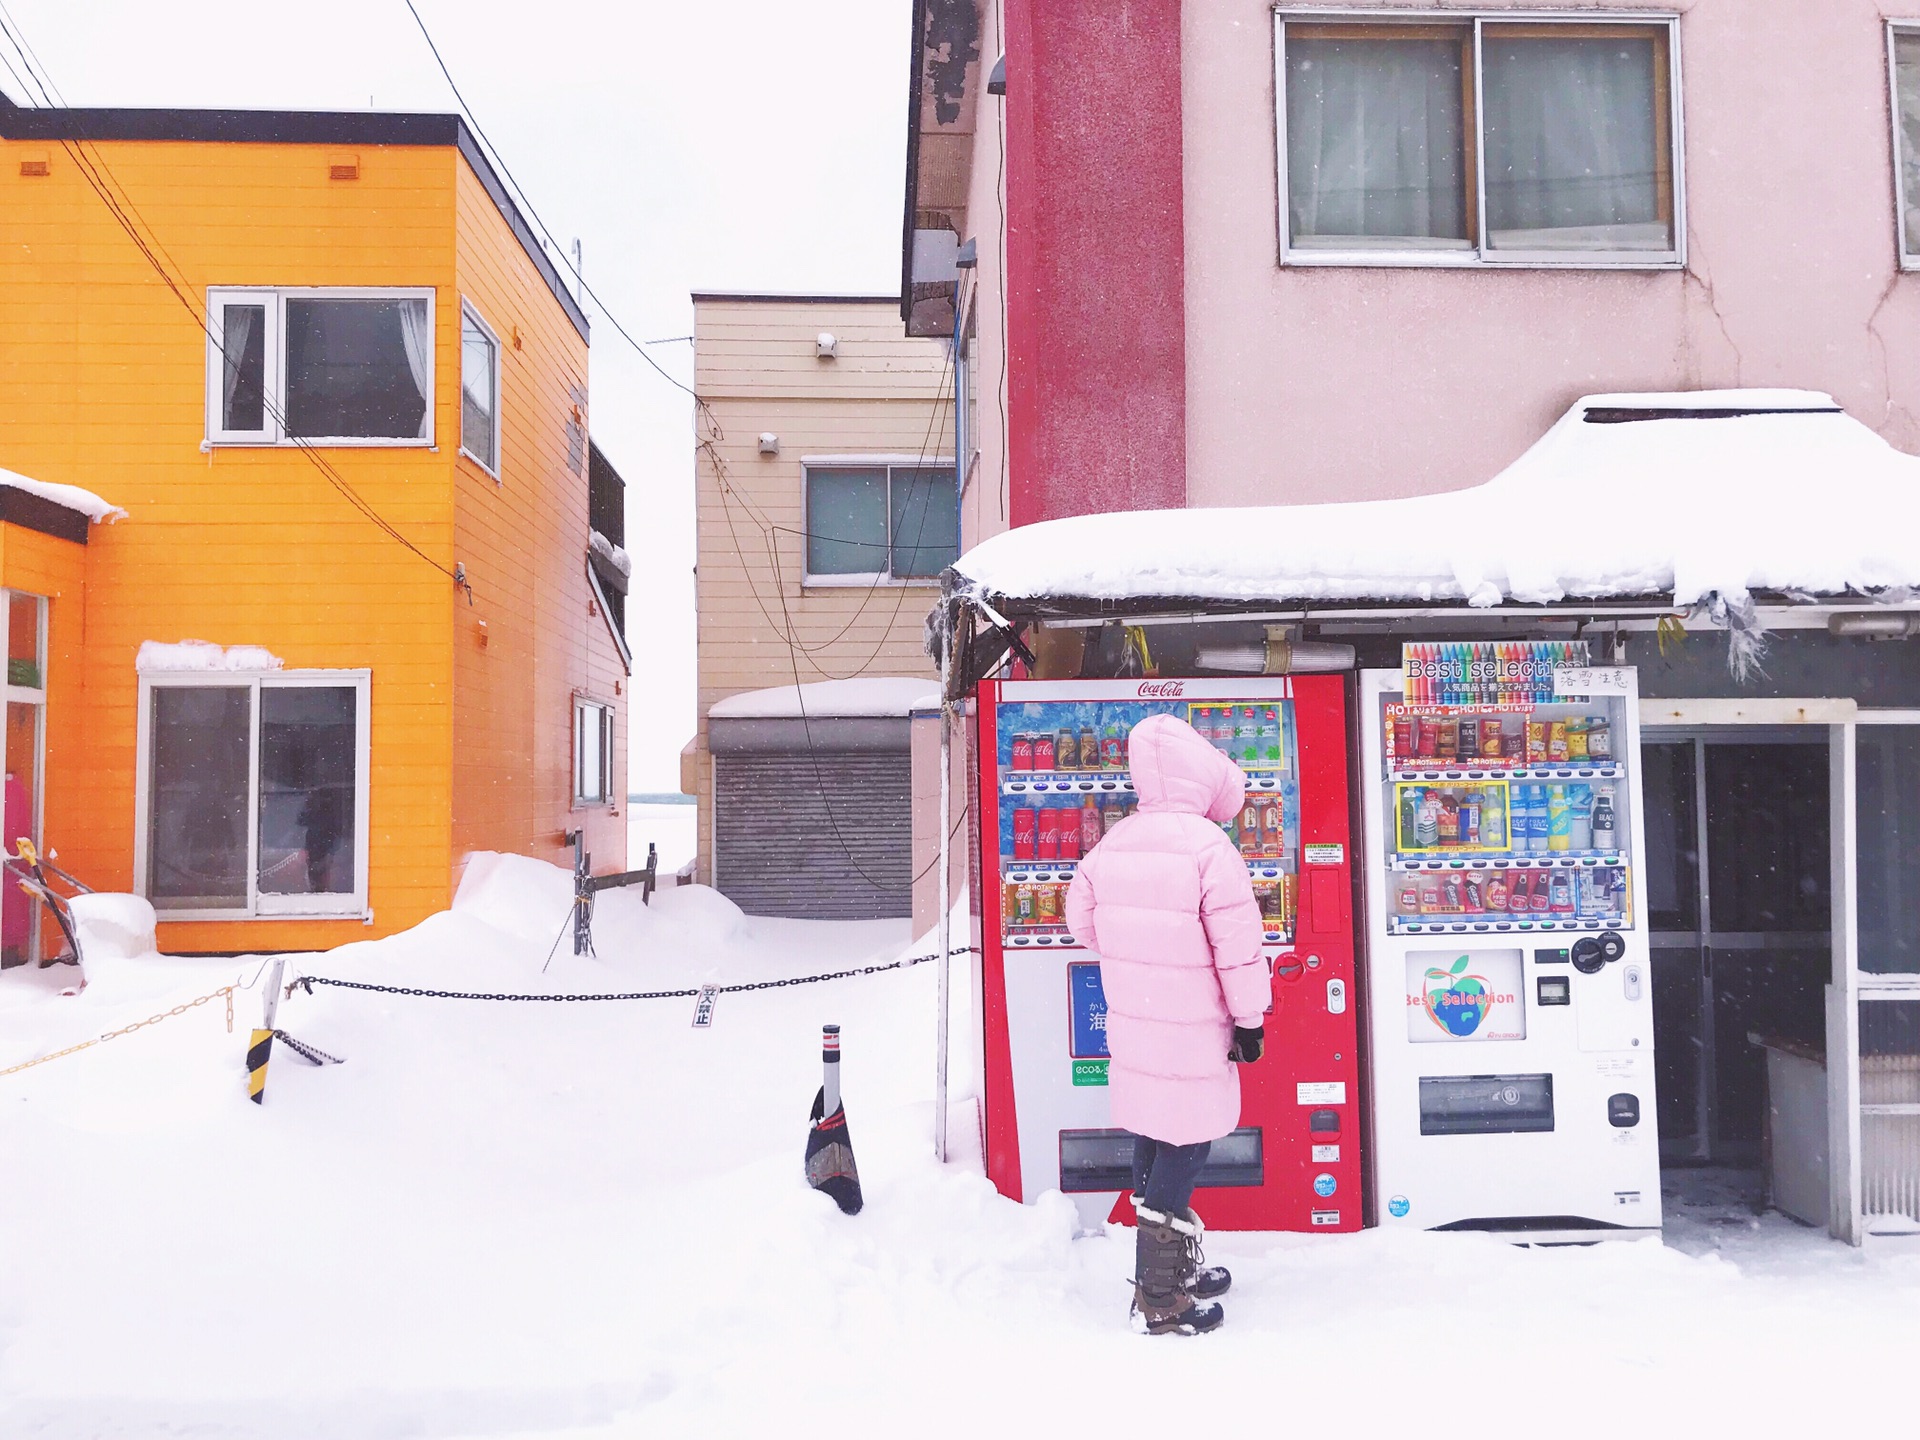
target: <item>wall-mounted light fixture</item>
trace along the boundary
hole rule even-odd
[[[1831,615],[1828,621],[1829,632],[1834,636],[1885,640],[1904,639],[1914,635],[1920,627],[1916,622],[1920,617],[1908,612],[1844,612]]]

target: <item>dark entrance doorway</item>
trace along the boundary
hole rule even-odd
[[[1830,779],[1826,728],[1740,729],[1653,734],[1641,744],[1645,784],[1647,889],[1653,969],[1659,1124],[1663,1162],[1755,1168],[1761,1161],[1767,1102],[1767,1066],[1755,1036],[1825,1048],[1825,987],[1831,976]]]

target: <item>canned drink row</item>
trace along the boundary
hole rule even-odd
[[[1415,762],[1532,765],[1611,763],[1614,753],[1611,719],[1603,713],[1555,719],[1533,719],[1522,715],[1448,716],[1395,715],[1389,723],[1388,750],[1394,764]]]
[[[1012,812],[1012,859],[1027,861],[1068,861],[1080,859],[1123,819],[1137,808],[1138,801],[1129,796],[1104,797],[1090,794],[1075,804],[1015,808]]]
[[[1596,871],[1516,871],[1477,875],[1408,875],[1396,881],[1394,912],[1403,917],[1444,915],[1540,914],[1588,919],[1618,919],[1626,913],[1626,870],[1614,868]]]
[[[1016,771],[1124,771],[1128,769],[1127,731],[1116,721],[1099,728],[1090,725],[1079,727],[1063,726],[1053,732],[1026,732],[1014,734],[1011,743],[1011,768]]]

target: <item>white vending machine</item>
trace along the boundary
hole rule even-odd
[[[1643,888],[1636,673],[1629,667],[1585,665],[1582,646],[1504,643],[1409,646],[1403,670],[1362,673],[1362,809],[1365,832],[1372,1131],[1369,1158],[1380,1225],[1494,1232],[1524,1243],[1565,1243],[1657,1233],[1662,1220],[1655,1108],[1651,973]]]

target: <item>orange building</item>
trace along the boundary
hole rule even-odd
[[[446,906],[468,853],[507,849],[569,864],[565,834],[583,829],[597,871],[624,869],[626,652],[620,480],[588,442],[588,322],[459,118],[411,114],[26,109],[0,96],[0,468],[44,485],[0,483],[0,585],[9,616],[6,834],[30,833],[93,888],[140,892],[156,905],[163,950],[212,952],[322,948],[403,928]],[[115,523],[88,523],[87,504],[48,486],[77,486],[126,511]]]

